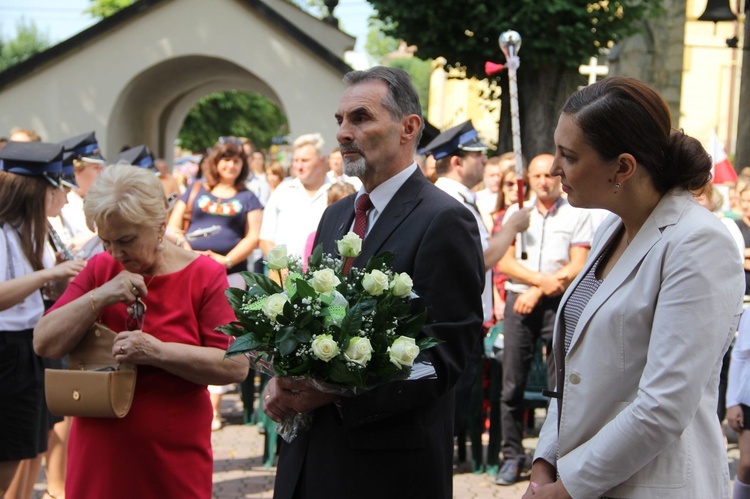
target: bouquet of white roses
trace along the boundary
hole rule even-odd
[[[309,258],[307,268],[303,269],[299,261],[289,258],[284,245],[277,246],[267,254],[267,267],[278,274],[280,284],[262,274],[246,272],[242,275],[249,289],[231,288],[226,292],[238,320],[218,329],[237,338],[226,355],[248,354],[255,367],[271,375],[303,377],[319,389],[341,395],[353,395],[387,381],[408,378],[419,352],[441,342],[431,337],[418,337],[427,318],[427,310],[415,311],[413,305],[412,280],[408,274],[395,272],[389,267],[394,255],[388,252],[372,257],[363,269],[353,268],[345,274],[349,261],[360,254],[362,240],[351,231],[337,243],[340,259],[324,253],[319,245]],[[292,440],[300,428],[310,423],[307,415],[303,419],[280,425],[279,432],[285,439]]]

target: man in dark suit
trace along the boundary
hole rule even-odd
[[[418,96],[406,72],[398,69],[378,67],[346,74],[344,80],[349,86],[341,98],[336,116],[339,126],[338,136],[346,174],[360,177],[364,186],[359,192],[332,205],[324,214],[317,232],[316,244],[322,243],[324,252],[336,254],[335,242],[353,228],[358,198],[368,195],[372,204],[367,211],[367,223],[362,252],[353,265],[363,266],[371,256],[387,251],[394,252],[393,270],[411,275],[415,291],[428,306],[430,316],[422,334],[442,339],[443,343],[422,353],[417,360],[432,363],[436,375],[422,379],[390,382],[355,397],[341,397],[319,392],[294,379],[272,378],[265,393],[265,410],[276,422],[304,411],[314,411],[313,426],[281,449],[275,485],[275,498],[366,498],[403,497],[432,499],[452,497],[453,416],[454,386],[479,336],[482,315],[481,295],[484,277],[484,266],[476,221],[468,210],[425,178],[412,158],[423,127]]]

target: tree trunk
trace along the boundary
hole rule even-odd
[[[527,161],[542,153],[554,154],[554,132],[562,106],[582,82],[583,78],[576,69],[566,68],[561,65],[549,65],[543,68],[523,67],[523,61],[518,71],[518,86],[522,151]],[[500,82],[502,90],[501,103],[500,133],[498,143],[498,153],[512,151],[512,137],[509,94],[507,74],[504,74]]]

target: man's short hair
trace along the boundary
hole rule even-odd
[[[381,66],[376,66],[367,70],[348,72],[342,80],[349,86],[371,81],[383,81],[388,87],[388,91],[382,103],[394,120],[400,120],[406,116],[414,114],[420,117],[421,125],[415,141],[415,146],[419,143],[424,127],[424,122],[418,94],[408,73],[400,68],[392,68]]]
[[[293,148],[296,149],[303,146],[307,145],[311,145],[316,151],[318,157],[320,158],[325,157],[325,153],[323,151],[325,144],[323,137],[320,133],[312,133],[299,136],[293,143]]]

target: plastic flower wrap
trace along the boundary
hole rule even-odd
[[[414,362],[420,352],[438,344],[440,340],[421,335],[422,328],[427,318],[427,310],[415,310],[411,278],[408,274],[394,272],[390,267],[394,254],[383,253],[371,258],[364,269],[352,268],[347,275],[343,274],[346,262],[361,252],[362,240],[351,231],[336,244],[341,258],[322,253],[322,245],[315,248],[304,271],[300,262],[286,256],[286,247],[278,246],[269,252],[267,263],[269,268],[278,275],[280,284],[262,274],[247,272],[242,273],[248,289],[229,288],[227,294],[237,320],[218,329],[237,338],[227,352],[227,356],[247,354],[255,368],[270,375],[299,377],[319,390],[343,396],[350,396],[389,381],[409,378],[414,368]],[[277,427],[278,433],[289,442],[310,423],[311,414],[296,416],[293,421],[284,422]],[[434,375],[434,369],[420,369],[419,377]]]

